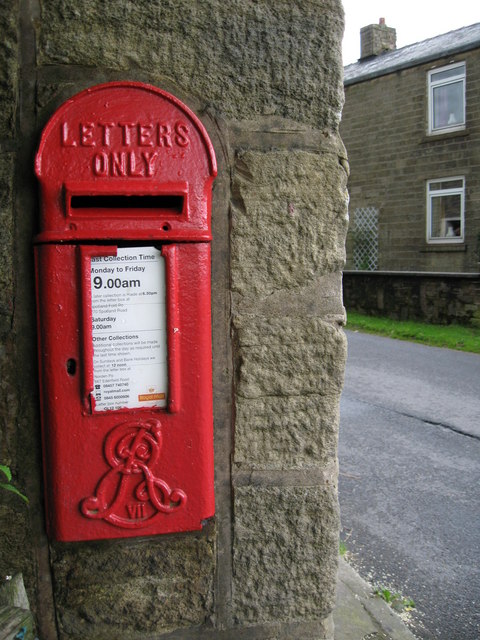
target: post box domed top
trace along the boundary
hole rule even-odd
[[[199,119],[177,98],[158,88],[135,82],[113,82],[92,87],[76,95],[60,106],[44,128],[35,162],[35,169],[41,185],[41,207],[40,230],[36,242],[52,242],[92,240],[209,240],[211,236],[210,204],[212,183],[217,171],[214,151],[206,131]]]

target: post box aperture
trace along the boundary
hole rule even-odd
[[[41,407],[48,533],[55,539],[69,541],[145,535],[198,529],[214,513],[210,290],[211,189],[216,170],[214,151],[200,120],[180,101],[162,90],[138,83],[124,82],[96,86],[79,94],[59,107],[44,129],[35,163],[41,193],[40,228],[35,241]]]

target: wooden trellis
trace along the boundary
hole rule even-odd
[[[378,210],[373,207],[364,207],[355,209],[354,214],[354,223],[353,227],[354,243],[353,261],[355,270],[376,270],[378,266]]]

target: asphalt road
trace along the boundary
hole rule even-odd
[[[347,331],[349,346],[345,386],[342,397],[339,452],[340,464],[340,501],[342,516],[342,537],[346,543],[351,562],[364,578],[376,585],[382,584],[413,599],[417,606],[408,623],[415,636],[427,640],[480,640],[480,356]]]

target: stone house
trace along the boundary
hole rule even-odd
[[[479,261],[480,257],[480,70],[480,23],[460,29],[396,50],[396,32],[382,20],[361,30],[361,58],[344,69],[345,103],[340,131],[349,156],[350,227],[347,242],[347,262],[344,277],[344,294],[347,308],[400,318],[422,319],[433,322],[475,323],[480,317]]]

